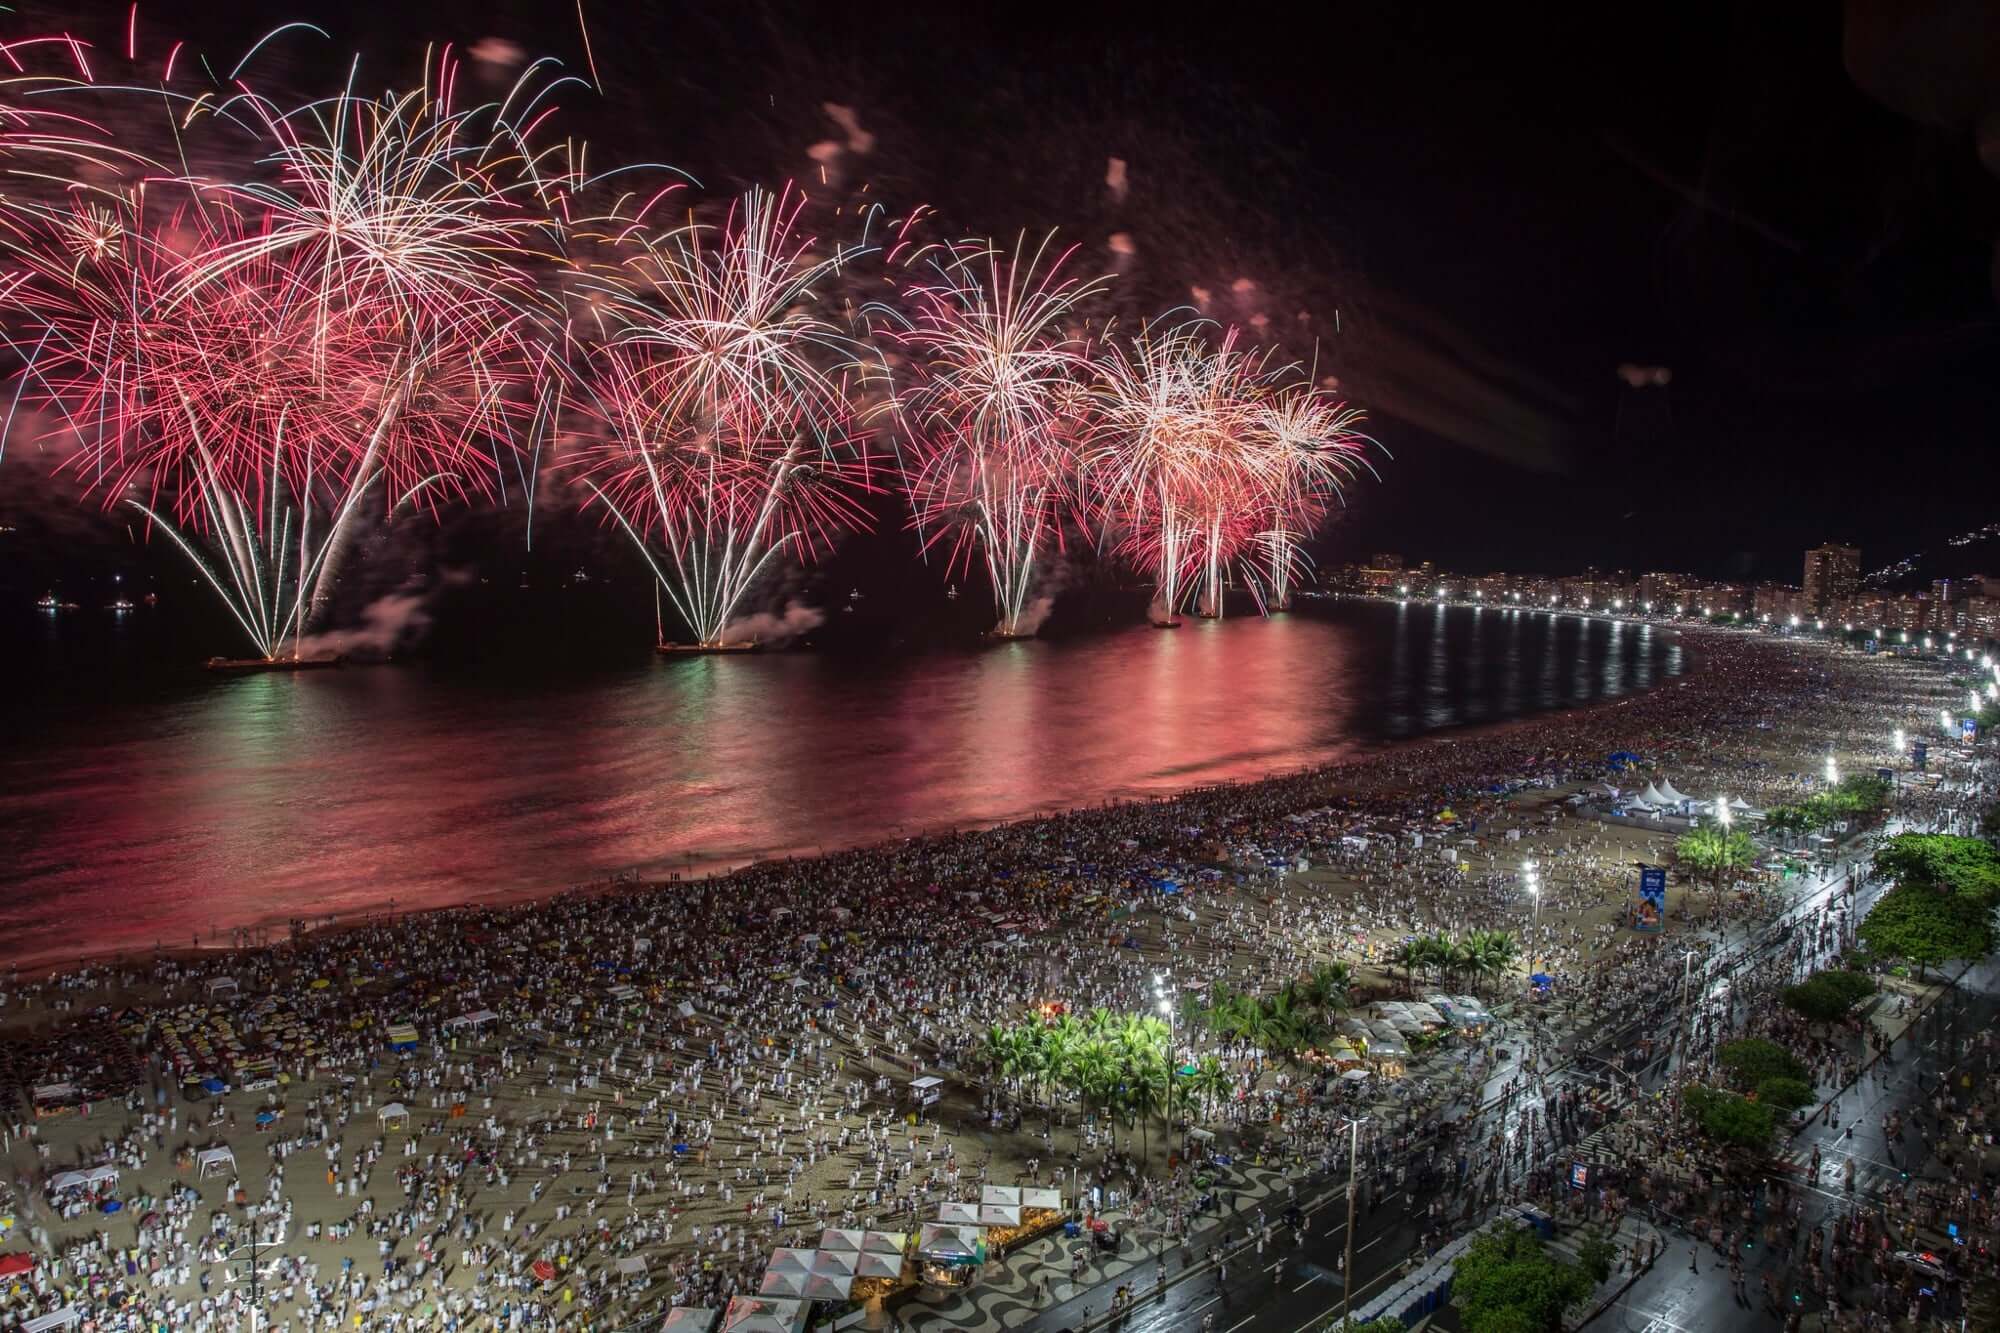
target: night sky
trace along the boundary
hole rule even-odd
[[[1287,330],[1286,349],[1335,374],[1395,457],[1324,541],[1323,559],[1391,550],[1461,568],[1689,567],[1716,574],[1798,578],[1798,551],[1828,538],[1860,543],[1870,568],[1991,520],[2000,389],[1994,282],[2000,179],[1983,169],[1970,121],[2000,82],[1910,120],[1858,88],[1843,54],[1843,15],[1830,6],[1662,6],[1555,25],[1512,7],[1468,20],[1462,6],[1328,5],[1312,18],[1271,21],[1226,7],[613,5],[584,0],[603,97],[569,95],[563,122],[614,158],[649,158],[687,169],[712,196],[813,173],[808,145],[845,134],[821,106],[844,104],[875,142],[845,173],[893,208],[926,201],[956,235],[1061,228],[1091,269],[1111,268],[1110,236],[1132,238],[1117,298],[1132,315],[1165,309],[1205,287],[1220,318],[1262,311]],[[296,43],[276,59],[296,84],[321,88],[354,49],[381,83],[408,76],[422,41],[498,39],[586,70],[575,10],[559,4],[349,6],[300,1],[247,19],[147,5],[141,18],[227,52],[285,16],[321,22],[334,41]],[[1972,41],[1964,30],[1898,56],[1912,79]],[[1629,388],[1619,367],[1667,369],[1670,383]],[[1114,199],[1105,171],[1111,156],[1128,162],[1129,195]],[[0,475],[0,505],[29,459],[10,453]]]

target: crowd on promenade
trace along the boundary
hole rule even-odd
[[[1853,660],[1820,646],[1723,633],[1701,635],[1699,671],[1622,703],[1389,749],[1345,765],[1266,781],[605,893],[337,926],[267,949],[128,960],[10,986],[8,1077],[21,1089],[65,1083],[83,1091],[70,1115],[8,1127],[16,1225],[37,1263],[5,1300],[17,1314],[76,1308],[101,1329],[233,1326],[252,1262],[268,1320],[291,1333],[319,1326],[586,1327],[671,1303],[716,1306],[755,1288],[772,1245],[811,1245],[822,1226],[907,1230],[985,1183],[1054,1182],[1183,1228],[1205,1201],[1189,1174],[1168,1171],[1164,1133],[1148,1158],[1074,1112],[995,1124],[974,1047],[988,1025],[1048,1005],[1139,1012],[1163,969],[1186,992],[1220,982],[1260,992],[1328,957],[1354,963],[1368,989],[1399,984],[1385,964],[1398,942],[1425,931],[1489,926],[1518,932],[1526,962],[1553,978],[1516,1079],[1524,1100],[1569,1033],[1619,1025],[1680,975],[1674,946],[1618,928],[1635,852],[1666,861],[1666,835],[1606,826],[1558,798],[1607,775],[1606,756],[1625,751],[1692,792],[1725,789],[1762,806],[1810,793],[1829,745],[1852,767],[1887,762],[1887,725],[1937,712],[1914,665]],[[1293,1162],[1326,1162],[1339,1144],[1336,1106],[1308,1107],[1274,1143],[1271,1113],[1312,1085],[1248,1046],[1183,1026],[1182,1053],[1222,1057],[1234,1082],[1214,1127]],[[1676,948],[1772,910],[1769,897],[1677,888]],[[1385,1165],[1452,1099],[1406,1097],[1369,1142]],[[942,1069],[963,1084],[940,1112],[918,1116],[906,1080]],[[104,1166],[118,1172],[52,1203],[44,1184],[55,1171]],[[1466,1081],[1502,1072],[1491,1042],[1460,1064]],[[1450,1140],[1431,1138],[1419,1170],[1445,1172]],[[1544,867],[1540,902],[1521,892],[1521,859]],[[200,1153],[225,1146],[231,1155],[207,1176]],[[1442,841],[1466,858],[1449,866],[1431,851]]]

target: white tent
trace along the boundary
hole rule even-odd
[[[804,1299],[808,1273],[767,1271],[761,1279],[758,1290],[759,1295],[793,1300]]]
[[[378,1111],[378,1120],[386,1126],[391,1121],[400,1119],[407,1125],[409,1118],[409,1112],[406,1106],[399,1102],[390,1102],[381,1107]]]
[[[806,1278],[805,1297],[809,1300],[843,1301],[850,1298],[855,1278],[852,1274],[831,1274],[813,1273]]]
[[[723,1333],[800,1333],[804,1328],[809,1307],[805,1301],[739,1296],[732,1298],[724,1314],[722,1326]]]
[[[803,1275],[811,1271],[817,1251],[810,1249],[780,1247],[773,1250],[767,1265],[767,1272],[788,1273]]]
[[[644,1258],[636,1255],[626,1255],[618,1258],[615,1263],[616,1270],[623,1276],[630,1277],[644,1277],[648,1270]]]
[[[212,997],[225,991],[232,994],[238,993],[240,989],[237,982],[230,976],[218,976],[208,980],[206,984],[207,993]]]
[[[978,1220],[982,1225],[1010,1227],[1019,1226],[1022,1220],[1022,1209],[1017,1205],[983,1205],[978,1208]]]
[[[918,1251],[921,1255],[952,1258],[969,1257],[975,1254],[982,1239],[982,1233],[978,1227],[943,1224],[925,1224],[919,1231]]]
[[[1021,1201],[1024,1208],[1059,1211],[1063,1207],[1059,1190],[1031,1187],[1024,1187],[1021,1191]]]
[[[904,1260],[900,1252],[893,1255],[866,1253],[857,1256],[856,1276],[864,1278],[885,1278],[893,1280],[901,1276]]]
[[[1678,804],[1690,799],[1674,789],[1670,780],[1664,782],[1659,789],[1659,796],[1662,803],[1671,804]]]
[[[847,1299],[857,1276],[857,1271],[860,1255],[828,1251],[816,1251],[812,1271],[807,1280],[807,1296],[812,1299]]]
[[[53,1330],[78,1326],[82,1319],[82,1313],[76,1306],[66,1306],[56,1311],[25,1321],[21,1326],[21,1333],[52,1333]]]
[[[981,1226],[980,1209],[978,1205],[946,1200],[939,1205],[937,1221],[948,1226]]]
[[[861,1230],[829,1228],[822,1231],[819,1241],[819,1249],[823,1251],[855,1253],[861,1252],[867,1233]]]
[[[1668,804],[1668,799],[1657,786],[1649,781],[1646,787],[1637,799],[1638,803],[1642,803],[1656,808]]]
[[[720,1312],[712,1308],[690,1307],[675,1307],[669,1310],[658,1333],[714,1333]]]
[[[210,1169],[236,1171],[236,1164],[232,1150],[227,1145],[199,1150],[196,1165],[198,1179],[205,1178],[209,1175]]]
[[[120,1176],[116,1166],[105,1165],[59,1172],[48,1178],[46,1189],[52,1194],[69,1189],[89,1188],[102,1184],[115,1182]]]
[[[490,1009],[479,1009],[458,1016],[448,1021],[446,1027],[451,1028],[470,1027],[476,1031],[487,1025],[498,1021],[498,1015]]]

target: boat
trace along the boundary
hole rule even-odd
[[[1153,619],[1149,621],[1152,627],[1158,629],[1176,629],[1182,627],[1183,621],[1177,617],[1166,619]]]
[[[60,609],[60,603],[54,594],[50,592],[37,600],[36,605],[39,609],[52,612]]]
[[[212,657],[205,662],[206,669],[217,672],[241,674],[328,669],[344,666],[346,659],[344,655],[324,655],[308,657],[253,658],[243,659],[219,657]]]
[[[656,653],[665,656],[735,654],[760,652],[763,644],[754,640],[708,644],[691,644],[672,642],[661,642],[656,645]]]
[[[107,605],[107,609],[117,613],[126,613],[135,609],[134,603],[124,598],[120,598]]]

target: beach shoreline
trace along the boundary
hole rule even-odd
[[[19,982],[40,982],[93,969],[164,960],[194,961],[253,950],[282,948],[303,938],[322,939],[400,921],[438,919],[469,913],[517,911],[567,900],[667,892],[681,885],[718,883],[738,874],[868,852],[910,843],[1058,821],[1085,811],[1163,804],[1216,792],[1242,791],[1313,776],[1330,777],[1425,748],[1499,738],[1533,727],[1579,721],[1694,682],[1702,667],[1701,633],[1751,635],[1752,631],[1702,626],[1671,628],[1682,654],[1682,670],[1643,689],[1564,708],[1544,709],[1500,719],[1453,724],[1403,738],[1355,742],[1340,757],[1239,781],[1195,784],[1153,794],[1112,796],[1097,805],[1037,808],[981,820],[944,823],[919,828],[902,837],[869,836],[846,844],[819,843],[752,854],[691,861],[659,878],[640,867],[601,879],[562,886],[520,885],[450,902],[398,908],[355,913],[293,933],[289,927],[295,913],[242,922],[221,922],[207,943],[89,949],[69,957],[10,959],[0,950],[0,964]],[[1335,785],[1334,792],[1350,795],[1382,790],[1365,782]],[[12,1026],[7,1011],[0,1008],[0,1033]]]

